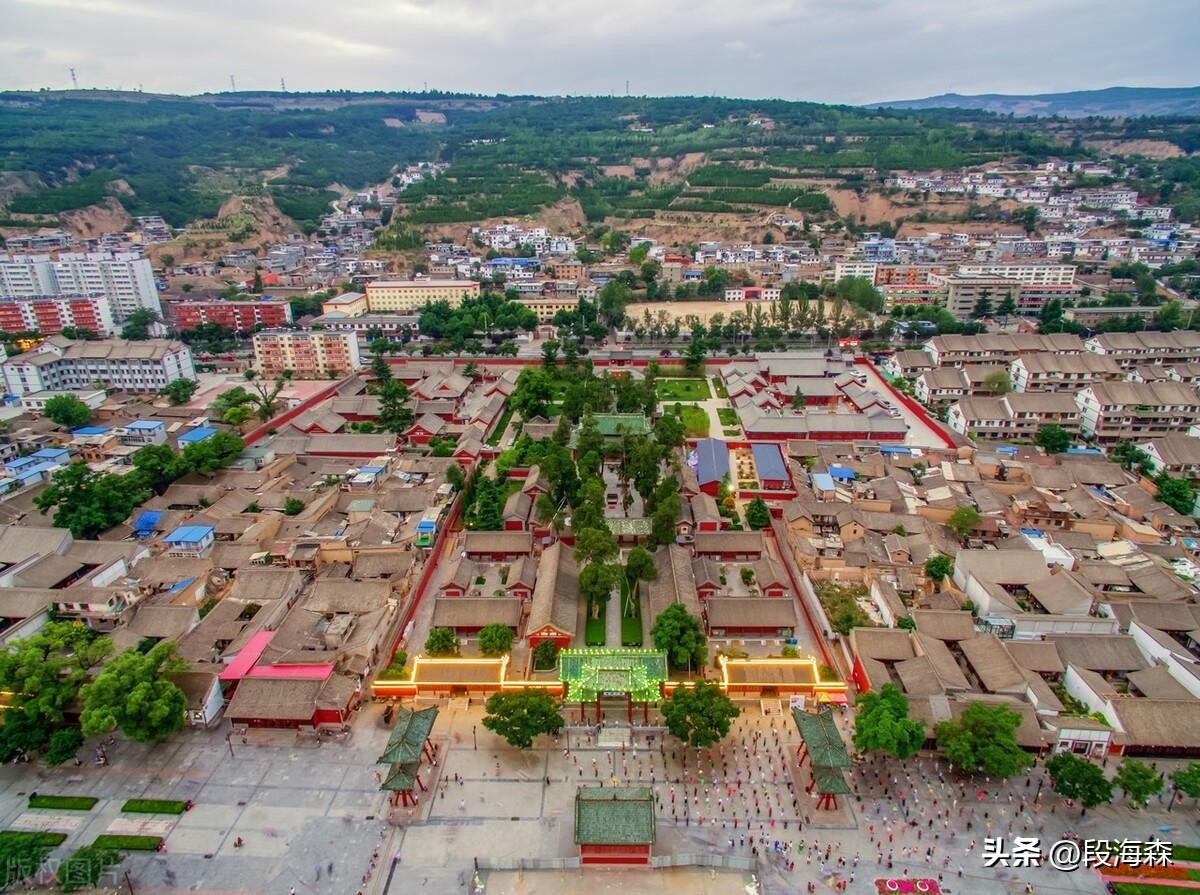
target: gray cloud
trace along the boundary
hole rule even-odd
[[[957,92],[1050,92],[1117,85],[1182,86],[1200,83],[1193,48],[1200,31],[1194,0],[1145,0],[1136,7],[1110,0],[774,0],[736,4],[723,0],[658,0],[652,4],[615,0],[599,5],[570,0],[353,0],[339,5],[305,0],[86,0],[0,0],[0,88],[70,87],[68,67],[75,66],[81,86],[189,93],[226,90],[232,73],[240,89],[277,89],[282,77],[290,90],[433,88],[484,93],[585,94],[623,92],[627,79],[634,94],[703,94],[858,103]]]

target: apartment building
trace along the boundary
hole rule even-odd
[[[1001,365],[969,365],[971,366],[938,368],[920,373],[914,384],[914,394],[923,403],[933,406],[949,403],[962,397],[993,394],[995,381],[988,382],[993,377],[1003,377],[1008,380],[1009,369]]]
[[[961,399],[948,409],[947,425],[956,432],[979,439],[1032,439],[1039,427],[1048,424],[1057,424],[1073,434],[1080,433],[1082,419],[1080,410],[1072,396],[1067,394],[1023,394],[1011,393],[1000,398],[988,397],[973,397]]]
[[[86,295],[48,295],[0,298],[0,329],[6,332],[36,331],[48,336],[59,333],[65,328],[72,327],[87,329],[101,336],[112,335],[116,329],[110,302],[103,294]]]
[[[291,303],[283,300],[239,301],[212,300],[208,301],[193,301],[169,302],[166,307],[168,315],[177,330],[186,331],[204,324],[215,323],[229,330],[244,332],[259,324],[271,327],[277,327],[292,323]]]
[[[1037,287],[1074,287],[1077,269],[1072,265],[1051,263],[1006,264],[1002,263],[987,263],[985,264],[962,264],[958,269],[959,274],[975,277],[997,277],[1018,281],[1022,286]]]
[[[367,309],[372,313],[403,312],[418,310],[430,302],[447,301],[451,307],[458,307],[466,296],[473,298],[480,296],[480,284],[475,280],[421,280],[405,281],[381,280],[366,284]]]
[[[1019,305],[1022,286],[1018,280],[1003,277],[983,275],[971,276],[960,272],[947,276],[931,276],[932,285],[944,288],[946,295],[945,306],[950,313],[959,319],[966,319],[972,316],[979,301],[985,298],[990,302],[993,309],[1010,294]]]
[[[285,371],[291,371],[295,379],[315,379],[352,373],[360,367],[360,355],[357,335],[351,332],[333,332],[329,331],[301,332],[283,330],[258,332],[253,338],[256,370],[267,379],[282,376]]]
[[[1103,382],[1090,385],[1077,392],[1075,398],[1082,415],[1081,431],[1087,438],[1094,438],[1100,445],[1113,444],[1133,438],[1152,438],[1185,431],[1200,420],[1200,396],[1195,388],[1180,382],[1167,380],[1154,382]]]
[[[1165,364],[1194,361],[1200,358],[1200,333],[1186,330],[1180,330],[1169,333],[1153,332],[1119,333],[1108,333],[1097,335],[1083,344],[1088,351],[1111,357],[1125,370],[1146,364]]]
[[[150,261],[133,252],[110,252],[74,253],[63,252],[53,261],[49,255],[0,255],[0,297],[29,297],[55,295],[105,295],[111,304],[113,318],[120,323],[133,311],[144,308],[161,314],[162,310]]]
[[[1009,370],[1013,391],[1022,393],[1074,392],[1096,381],[1123,380],[1126,374],[1113,358],[1088,352],[1081,352],[1073,354],[1060,354],[1048,352],[1039,352],[1023,355],[1012,361]]]
[[[36,392],[79,390],[96,386],[138,393],[155,393],[178,378],[196,379],[196,373],[190,348],[183,343],[164,340],[130,341],[116,339],[78,342],[52,335],[36,348],[8,359],[2,365],[7,393],[20,396]]]
[[[1009,364],[1019,356],[1041,352],[1049,352],[1060,355],[1080,353],[1084,351],[1084,342],[1075,334],[1020,334],[997,333],[976,335],[940,335],[933,337],[923,348],[930,355],[934,366],[963,366],[973,364]]]

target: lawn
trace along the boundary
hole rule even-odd
[[[606,614],[607,604],[601,604],[600,608],[599,617],[594,619],[589,616],[586,623],[585,634],[585,646],[604,646],[606,642]]]
[[[136,813],[148,813],[181,814],[186,810],[186,802],[175,800],[137,799],[130,799],[124,803],[121,810],[125,812]]]
[[[674,405],[664,408],[665,412],[672,412],[682,420],[685,436],[693,438],[707,437],[710,425],[710,418],[706,411],[702,408],[689,405]]]
[[[713,377],[712,382],[714,392],[718,398],[728,398],[728,393],[723,383],[719,377]]]
[[[697,401],[711,398],[711,391],[706,380],[702,379],[657,379],[658,396],[661,401]]]
[[[37,795],[30,798],[28,807],[64,810],[90,811],[100,799],[91,797]]]
[[[1187,887],[1146,883],[1133,883],[1115,882],[1114,887],[1117,895],[1194,895],[1196,889]]]
[[[627,579],[622,575],[621,588],[621,633],[622,647],[641,647],[643,640],[643,634],[640,613],[640,603],[635,603],[635,614],[631,617],[624,616],[624,610],[629,598],[630,590]]]
[[[67,834],[50,832],[22,831],[0,830],[0,844],[9,843],[31,841],[38,845],[48,848],[56,847],[64,842],[68,838]]]
[[[728,438],[735,438],[740,437],[744,434],[741,429],[723,429],[722,434]]]
[[[717,413],[719,420],[723,426],[740,426],[740,421],[737,412],[732,408],[718,408]]]
[[[104,834],[96,837],[93,847],[111,849],[122,851],[155,851],[162,841],[162,837],[152,836],[126,835],[115,834]]]

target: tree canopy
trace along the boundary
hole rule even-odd
[[[179,378],[169,383],[160,393],[167,396],[173,405],[182,405],[189,401],[198,388],[198,381],[186,378]]]
[[[972,532],[980,523],[982,518],[980,514],[975,508],[968,506],[961,506],[954,511],[946,522],[947,527],[951,529],[960,539],[964,538]]]
[[[707,748],[718,742],[729,733],[731,723],[741,712],[715,682],[700,680],[693,687],[679,686],[673,691],[670,697],[662,703],[661,710],[669,732],[688,746]]]
[[[87,404],[74,395],[66,394],[61,394],[48,399],[44,405],[43,411],[45,416],[56,424],[72,429],[84,426],[92,418],[92,410]]]
[[[483,656],[492,657],[502,656],[510,652],[514,638],[514,631],[505,624],[494,623],[483,626],[478,633],[478,643],[480,652]]]
[[[1052,787],[1056,793],[1078,802],[1086,809],[1110,802],[1113,795],[1112,785],[1100,767],[1071,753],[1065,752],[1053,756],[1046,761],[1046,769],[1050,776]]]
[[[80,695],[83,706],[81,725],[83,732],[88,736],[106,733],[116,728],[135,741],[143,743],[155,742],[181,729],[184,725],[187,708],[187,699],[181,690],[166,677],[169,673],[186,670],[187,664],[175,656],[175,643],[165,641],[157,644],[144,654],[131,648],[112,659],[96,677],[82,687]]]
[[[924,567],[925,574],[931,579],[936,582],[940,582],[950,576],[953,571],[953,562],[950,557],[940,554],[936,554],[928,557],[925,562]]]
[[[968,770],[974,769],[989,776],[1006,778],[1030,766],[1031,758],[1017,745],[1015,733],[1021,722],[1021,715],[1003,706],[972,702],[962,713],[959,719],[941,722],[935,729],[938,746],[947,760],[953,765]]]
[[[853,744],[860,750],[879,750],[905,761],[923,746],[926,737],[923,722],[910,719],[908,699],[894,684],[884,684],[880,691],[870,691],[859,695],[857,702],[859,706]]]
[[[1061,426],[1056,424],[1046,424],[1038,427],[1034,440],[1036,445],[1043,448],[1047,454],[1055,454],[1064,453],[1070,448],[1072,439],[1070,433]]]
[[[770,526],[770,511],[764,500],[760,496],[755,496],[746,507],[745,513],[747,525],[753,530],[761,530]]]
[[[707,640],[701,621],[689,613],[682,604],[674,603],[658,615],[651,628],[650,633],[656,649],[666,652],[671,666],[678,669],[690,668],[697,669],[704,667],[707,662]]]
[[[486,714],[482,722],[484,727],[499,735],[515,748],[526,749],[531,748],[534,737],[558,730],[564,725],[560,712],[561,703],[542,689],[523,688],[496,692],[489,697],[485,705]]]
[[[1126,757],[1122,760],[1112,781],[1113,785],[1120,788],[1133,804],[1142,804],[1152,796],[1162,792],[1163,782],[1156,771],[1137,758]]]
[[[457,656],[459,652],[459,642],[453,630],[445,627],[430,628],[423,650],[431,657]]]

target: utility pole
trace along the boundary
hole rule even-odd
[[[229,78],[232,92],[236,92],[236,87],[234,75],[230,74]]]
[[[129,895],[135,895],[133,885],[128,870],[126,870],[124,874],[126,883],[128,887],[129,891]]]
[[[287,91],[284,79],[281,77],[280,81],[281,91],[282,92],[286,93]]]
[[[72,82],[74,89],[78,89],[78,85],[75,68],[71,67],[69,70]]]

